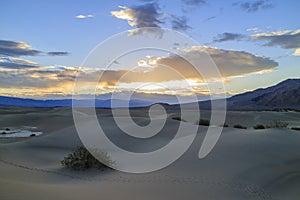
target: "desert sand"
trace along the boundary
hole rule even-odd
[[[253,130],[253,124],[266,124],[277,119],[287,121],[290,126],[300,126],[300,112],[249,112],[228,111],[226,122],[230,126],[224,129],[220,139],[211,153],[205,158],[200,160],[197,155],[207,127],[199,126],[198,133],[193,144],[181,158],[169,166],[161,170],[144,174],[130,174],[108,169],[103,171],[99,170],[73,171],[60,165],[60,161],[69,153],[81,144],[75,128],[70,108],[0,108],[0,127],[9,127],[32,126],[43,132],[40,136],[25,138],[0,138],[0,199],[7,200],[28,199],[32,200],[39,199],[51,200],[56,199],[70,200],[95,199],[129,200],[136,199],[170,199],[174,200],[181,199],[271,199],[286,200],[300,199],[300,132],[288,129],[277,129]],[[132,142],[126,137],[120,137],[115,133],[120,132],[112,122],[112,116],[109,109],[99,109],[97,111],[101,125],[111,132],[114,141],[124,148],[139,151],[139,143]],[[170,138],[180,122],[172,119],[172,116],[178,116],[177,111],[173,111],[167,120],[167,126],[159,136],[147,141],[145,145],[160,147]],[[130,114],[140,123],[147,122],[147,115],[143,109],[136,109]],[[245,130],[232,128],[236,123],[249,127]],[[209,118],[209,112],[201,111],[201,118]],[[192,122],[185,122],[191,126],[197,126]]]

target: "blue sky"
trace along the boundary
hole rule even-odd
[[[235,53],[245,52],[258,57],[269,59],[277,64],[267,72],[258,70],[256,75],[244,70],[241,76],[226,80],[226,87],[229,93],[233,94],[275,84],[287,78],[300,78],[300,51],[296,53],[300,46],[299,32],[300,2],[292,0],[281,1],[277,0],[210,0],[179,0],[169,1],[165,0],[151,1],[147,0],[131,1],[100,1],[85,0],[80,1],[54,0],[49,1],[31,0],[24,1],[10,0],[2,0],[0,10],[0,40],[5,41],[23,42],[30,45],[30,49],[41,52],[34,55],[14,55],[5,53],[5,49],[0,54],[3,67],[2,76],[8,78],[0,83],[0,94],[15,96],[33,96],[42,97],[46,94],[38,92],[48,89],[49,83],[40,83],[39,79],[27,83],[25,79],[17,85],[13,79],[20,74],[20,80],[26,73],[26,67],[22,68],[23,72],[18,74],[21,67],[17,59],[22,59],[36,63],[35,66],[54,66],[46,70],[59,73],[67,67],[75,68],[81,65],[84,59],[95,46],[109,37],[120,32],[142,26],[144,20],[148,17],[153,17],[161,21],[153,24],[163,28],[174,28],[198,41],[200,44]],[[153,16],[151,12],[145,18],[140,18],[136,25],[129,26],[128,21],[113,15],[112,11],[120,12],[124,10],[128,13],[142,9],[149,9],[153,5],[158,15]],[[66,88],[59,95],[69,95],[71,86]],[[62,80],[55,80],[53,84],[58,88],[63,86],[57,83]],[[6,61],[10,58],[10,65],[11,69],[7,72],[8,66]],[[19,69],[19,71],[13,71],[12,66]],[[14,78],[6,75],[14,73]],[[177,27],[174,26],[177,19]],[[60,70],[57,66],[63,66]],[[53,91],[53,95],[59,94]],[[52,54],[48,52],[57,52]],[[266,65],[267,69],[271,67]]]

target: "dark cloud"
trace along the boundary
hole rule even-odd
[[[184,16],[176,16],[172,15],[171,17],[171,21],[172,29],[178,30],[181,31],[185,31],[191,27],[187,24],[187,18]]]
[[[70,54],[67,52],[48,52],[47,54],[50,56],[66,56]]]
[[[6,70],[9,66],[10,71],[8,71],[1,69],[3,62],[0,65],[0,84],[2,87],[2,89],[9,88],[14,88],[18,89],[23,88],[40,89],[44,87],[45,91],[51,92],[54,86],[58,90],[62,90],[63,87],[67,87],[66,83],[72,84],[75,79],[77,72],[80,69],[68,67],[44,66],[33,66],[25,68],[18,67],[19,65],[15,67],[11,64],[5,68]],[[39,91],[36,91],[36,95],[38,95]],[[25,94],[29,91],[25,90]]]
[[[122,9],[118,11],[112,11],[111,14],[113,16],[120,19],[126,20],[131,27],[141,28],[141,29],[131,30],[129,31],[129,35],[133,36],[142,34],[145,32],[157,34],[160,38],[164,32],[160,29],[156,28],[160,28],[160,24],[165,23],[161,20],[162,14],[163,13],[159,13],[159,7],[157,3],[153,2],[151,3],[145,4],[137,6],[128,7],[122,6],[118,6]],[[148,28],[147,30],[142,28]]]
[[[6,40],[0,40],[0,55],[9,56],[17,56],[15,57],[22,56],[35,56],[40,54],[43,52],[36,50],[32,49],[27,43],[21,42],[12,41]]]
[[[166,23],[164,22],[169,21],[173,29],[176,30],[184,31],[191,27],[187,24],[187,20],[186,16],[178,16],[172,15],[169,17],[163,18],[163,13],[160,13],[158,4],[154,2],[141,5],[128,7],[120,6],[121,10],[117,11],[112,11],[111,14],[113,16],[120,19],[126,20],[130,26],[138,28],[154,28],[154,29],[141,29],[133,30],[129,31],[129,35],[133,36],[143,34],[143,32],[151,32],[159,35],[160,37],[164,32],[161,30],[155,29],[156,28],[160,28],[161,24]]]
[[[9,56],[13,57],[28,56],[33,56],[44,55],[45,53],[41,51],[33,49],[32,48],[28,43],[15,41],[4,40],[0,40],[0,56]],[[47,55],[52,56],[65,56],[69,54],[68,52],[48,52]]]
[[[158,11],[159,9],[157,4],[155,3],[151,3],[149,4],[138,6],[133,7],[133,8],[135,11],[136,16],[137,28],[148,27],[159,27],[159,24],[163,22],[158,19],[162,16],[161,15]]]
[[[222,42],[236,40],[240,40],[245,38],[246,36],[242,34],[235,33],[231,33],[225,32],[226,33],[218,34],[218,36],[214,38],[213,42]]]
[[[138,5],[140,6],[126,7],[119,7],[123,10],[116,11],[112,11],[111,14],[116,17],[120,19],[127,20],[129,25],[133,27],[141,28],[146,27],[159,27],[159,26],[162,22],[159,18],[161,17],[161,13],[158,12],[159,9],[157,4],[155,3],[148,3],[150,4]]]
[[[267,0],[258,0],[256,1],[239,2],[233,4],[234,6],[238,6],[241,9],[249,13],[257,12],[259,10],[265,9],[269,9],[273,7],[273,4],[271,3]]]
[[[189,5],[193,6],[198,5],[203,5],[207,3],[206,0],[182,0],[182,1],[185,5]]]
[[[252,37],[255,39],[267,41],[266,46],[279,46],[285,49],[291,49],[300,48],[300,30],[296,31],[291,31],[268,33],[257,34]]]
[[[33,61],[21,59],[19,58],[1,57],[0,58],[0,68],[11,69],[21,69],[38,68],[37,63],[33,62]]]
[[[38,66],[34,65],[23,64],[12,62],[0,62],[0,66],[1,68],[12,69],[26,69],[31,68],[35,68]]]
[[[264,33],[256,34],[252,36],[254,40],[260,40],[268,42],[263,45],[267,46],[278,46],[285,49],[295,49],[294,56],[300,56],[300,30],[295,30],[297,31],[281,31],[270,33]]]

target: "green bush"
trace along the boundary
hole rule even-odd
[[[253,127],[255,129],[265,129],[265,126],[261,124],[258,124]]]
[[[237,124],[239,125],[234,125],[234,128],[242,129],[246,129],[248,128],[244,126]]]
[[[210,124],[210,121],[206,119],[200,119],[198,123],[198,125],[207,126],[211,125]]]
[[[82,147],[78,147],[75,151],[71,153],[61,161],[61,164],[68,168],[75,170],[84,170],[92,168],[96,168],[101,169],[107,168],[108,167],[101,162],[96,159],[85,147],[81,146]],[[107,152],[105,152],[97,150],[93,150],[98,156],[103,162],[108,164],[110,165],[114,165],[115,163],[116,162],[112,161]]]

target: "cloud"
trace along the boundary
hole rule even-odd
[[[0,57],[0,68],[8,70],[13,69],[24,69],[35,68],[37,67],[37,63],[35,62],[23,59],[11,57]]]
[[[236,6],[245,11],[249,13],[253,13],[258,11],[259,10],[265,9],[269,9],[275,6],[271,3],[270,4],[268,0],[256,0],[258,1],[254,1],[238,2],[234,3],[233,6]]]
[[[36,56],[42,53],[41,51],[36,50],[32,49],[30,45],[24,42],[20,42],[5,40],[0,40],[0,55],[9,56]]]
[[[11,62],[0,62],[0,68],[14,69],[18,69],[31,68],[36,68],[37,66],[35,65],[23,64]]]
[[[255,40],[259,40],[266,41],[265,46],[278,46],[285,49],[295,49],[295,53],[293,55],[297,56],[299,55],[300,43],[300,29],[298,30],[293,31],[287,30],[283,31],[279,31],[268,33],[263,33],[252,35],[253,39]]]
[[[66,56],[70,54],[67,52],[48,52],[47,54],[50,56]]]
[[[245,38],[246,36],[242,34],[235,33],[231,33],[225,32],[226,33],[218,34],[218,36],[214,38],[213,42],[222,42],[236,40],[240,40]]]
[[[95,16],[91,14],[85,15],[80,14],[80,15],[75,16],[75,18],[80,19],[92,18]]]
[[[194,6],[203,5],[207,3],[206,0],[182,0],[182,2],[186,5]]]
[[[286,49],[300,48],[300,28],[299,30],[293,31],[288,30],[284,31],[280,31],[268,33],[262,33],[253,35],[253,38],[259,40],[263,40],[267,41],[266,46],[279,46]]]
[[[112,11],[111,14],[113,16],[120,19],[127,20],[129,25],[133,27],[141,28],[146,27],[159,27],[159,24],[162,23],[159,19],[161,15],[158,11],[158,5],[155,3],[150,3],[148,4],[131,7],[119,6],[122,10],[116,11]]]
[[[185,16],[168,15],[168,17],[163,18],[164,14],[166,16],[167,14],[160,13],[158,4],[153,1],[151,3],[135,6],[130,7],[122,6],[118,7],[122,10],[115,11],[111,11],[111,15],[119,19],[126,20],[131,27],[140,28],[149,28],[147,29],[143,29],[129,30],[129,35],[131,36],[140,35],[144,33],[144,32],[157,34],[160,38],[163,33],[163,29],[156,29],[158,28],[167,21],[169,21],[173,30],[185,31],[191,27],[187,23],[187,17]],[[196,2],[200,3],[200,1],[194,1]]]
[[[201,56],[203,52],[207,52],[211,57],[215,63],[224,79],[229,79],[233,77],[239,76],[243,76],[254,73],[261,73],[275,69],[278,65],[278,63],[268,58],[264,57],[256,56],[247,52],[241,51],[225,50],[211,47],[201,46],[196,46],[192,47],[186,48],[181,49],[185,52],[185,57],[194,62],[199,64],[201,70],[209,70],[205,64],[200,62],[204,62]],[[189,64],[180,57],[178,56],[171,56],[161,59],[158,63],[162,62],[169,63],[168,65],[175,67],[178,71],[183,73],[189,73],[188,77],[193,78],[195,71],[192,70],[187,70]],[[205,77],[208,78],[215,78],[213,74],[212,77]],[[185,71],[190,71],[186,72]]]
[[[83,94],[92,94],[96,88],[94,83],[98,81],[97,93],[107,93],[115,90],[118,91],[131,90],[141,83],[156,84],[164,84],[170,86],[179,94],[190,94],[191,90],[183,82],[192,84],[192,91],[196,94],[203,93],[205,88],[203,88],[203,79],[189,62],[178,55],[168,55],[159,57],[155,56],[149,56],[144,59],[140,59],[137,63],[131,63],[134,68],[118,70],[105,70],[82,67],[56,66],[44,66],[36,64],[29,64],[31,61],[7,58],[0,58],[0,83],[3,93],[11,94],[40,96],[52,94],[67,95],[72,94],[73,90],[74,81],[77,75],[80,75],[79,83],[81,87],[79,92]],[[202,59],[205,51],[209,54],[218,67],[224,80],[229,80],[235,77],[240,77],[255,73],[265,73],[274,70],[278,65],[278,63],[268,58],[254,55],[247,52],[220,49],[211,47],[194,46],[185,48],[179,49],[184,57],[188,58],[193,63],[198,63],[201,70],[209,71],[210,65],[206,63],[207,59]],[[213,81],[217,76],[211,73],[206,78],[207,81]],[[103,74],[99,81],[99,74]]]
[[[35,56],[44,55],[46,54],[50,56],[65,56],[69,54],[68,52],[50,52],[46,53],[38,50],[32,49],[32,48],[28,43],[15,41],[4,40],[0,40],[0,56],[6,56],[13,57],[14,61],[17,61],[18,58],[15,57],[26,56]],[[19,59],[19,61],[23,61],[23,64],[33,64],[31,63],[26,63],[26,60],[22,59]]]
[[[150,66],[145,70],[115,70],[117,71],[110,70],[104,72],[100,81],[99,82],[102,88],[106,89],[124,84],[139,83],[162,83],[174,81],[194,80],[199,83],[203,82],[203,80],[195,68],[187,61],[180,56],[176,55],[168,55],[170,56],[158,57],[149,57],[145,60],[141,60],[137,66],[143,67],[140,63],[144,63]],[[274,70],[278,65],[278,63],[268,58],[264,57],[256,56],[247,52],[241,51],[224,50],[216,48],[210,47],[196,46],[192,47],[181,49],[184,56],[194,63],[197,63],[200,69],[208,72],[209,76],[205,78],[209,81],[218,78],[216,74],[209,73],[211,65],[210,60],[205,57],[207,52],[211,57],[219,69],[223,79],[227,80],[236,77],[240,77],[256,73],[265,73]],[[94,78],[91,74],[83,79],[85,80],[98,80],[96,75]]]
[[[182,31],[186,31],[187,29],[191,28],[187,23],[187,18],[184,16],[178,16],[172,15],[171,17],[171,21],[172,29]]]
[[[38,66],[40,65],[28,66],[18,65],[14,63],[9,64],[1,62],[0,65],[0,84],[2,89],[17,88],[29,88],[34,89],[32,88],[39,89],[43,88],[45,89],[49,88],[53,88],[57,86],[61,86],[65,83],[69,83],[74,81],[76,76],[77,71],[81,68],[58,66],[60,67],[54,66]],[[70,94],[72,90],[65,91]]]
[[[300,48],[298,48],[298,50],[297,48],[293,54],[295,56],[300,56]]]
[[[130,7],[120,6],[118,7],[122,9],[118,11],[111,11],[111,15],[119,19],[126,20],[131,27],[141,28],[150,27],[154,27],[156,28],[161,26],[159,25],[163,23],[160,19],[162,15],[162,14],[158,12],[159,8],[157,4],[155,3],[149,3],[147,4]],[[137,32],[131,32],[131,35],[137,35],[142,33],[143,32],[137,30]]]
[[[33,61],[28,60],[19,58],[12,57],[8,58],[8,57],[3,58],[4,57],[0,58],[0,60],[2,59],[6,59],[11,62],[20,63],[30,65],[37,65],[37,63]]]
[[[247,28],[246,31],[260,32],[260,29],[256,27],[252,27],[254,28]]]

